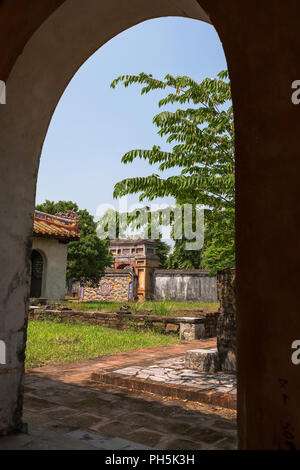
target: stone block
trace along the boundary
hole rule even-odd
[[[218,352],[216,348],[208,350],[203,349],[187,351],[185,357],[185,368],[195,370],[202,372],[207,372],[214,373],[220,371],[220,366]]]
[[[190,341],[191,340],[195,340],[203,338],[205,338],[205,326],[204,324],[184,323],[180,323],[180,339],[182,340],[186,340]]]

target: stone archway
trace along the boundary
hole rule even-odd
[[[167,0],[131,0],[130,5],[122,0],[111,0],[107,3],[96,0],[89,0],[83,4],[81,0],[56,1],[59,6],[50,16],[51,8],[39,8],[36,14],[40,19],[46,13],[43,24],[36,25],[35,31],[26,32],[27,37],[21,54],[17,54],[15,62],[8,72],[6,83],[7,104],[0,109],[0,170],[5,176],[5,189],[2,185],[3,195],[1,207],[5,214],[5,220],[0,237],[6,245],[6,251],[2,253],[3,269],[1,285],[2,292],[7,293],[2,301],[2,311],[6,313],[1,326],[1,339],[10,338],[9,349],[23,352],[8,365],[2,379],[11,393],[4,397],[0,413],[0,433],[22,428],[22,389],[24,364],[22,360],[25,349],[27,304],[23,300],[28,298],[30,290],[30,265],[32,226],[32,216],[34,205],[36,183],[42,146],[53,113],[64,90],[80,66],[103,44],[127,28],[151,18],[167,16],[186,16],[208,21],[208,17],[196,0],[175,0],[171,2]],[[4,16],[9,8],[5,2]],[[32,19],[36,19],[33,8]]]
[[[300,111],[291,101],[291,83],[300,77],[300,36],[298,22],[300,7],[299,0],[291,0],[287,9],[280,0],[235,2],[237,0],[134,0],[127,2],[112,0],[108,2],[73,0],[27,0],[25,8],[20,0],[0,4],[0,50],[0,79],[7,81],[7,104],[0,109],[0,174],[5,175],[1,187],[1,218],[0,238],[2,246],[1,255],[0,323],[1,339],[7,346],[8,363],[1,370],[0,409],[0,433],[21,429],[23,365],[26,331],[26,299],[29,293],[32,216],[40,152],[50,119],[63,91],[78,68],[99,47],[122,30],[147,19],[166,15],[187,16],[214,23],[223,43],[231,77],[236,126],[237,248],[238,372],[239,384],[238,393],[240,446],[244,448],[300,448],[300,411],[298,405],[299,372],[290,359],[290,347],[300,328],[297,294],[300,262],[299,213],[300,188],[298,184]],[[280,253],[282,262],[279,269],[276,253]]]

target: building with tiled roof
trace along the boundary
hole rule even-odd
[[[37,211],[36,210],[34,214],[33,237],[41,237],[45,238],[58,240],[67,242],[79,240],[80,236],[78,230],[78,224],[77,219],[72,219],[64,217],[55,216]]]
[[[128,239],[110,240],[110,249],[114,259],[113,268],[107,268],[105,275],[101,279],[98,287],[81,287],[80,292],[81,299],[87,301],[108,301],[119,302],[154,300],[159,301],[165,299],[186,302],[218,302],[216,277],[210,275],[210,271],[197,269],[186,270],[180,269],[163,270],[159,268],[159,258],[156,254],[155,245],[157,241],[146,239]]]
[[[119,239],[110,241],[110,250],[114,258],[113,269],[108,268],[105,275],[100,281],[99,286],[95,288],[89,287],[82,287],[80,291],[80,297],[84,300],[117,301],[127,301],[136,300],[143,301],[151,299],[151,277],[156,269],[159,265],[159,258],[155,252],[155,240],[143,239],[128,239]]]
[[[33,242],[31,258],[31,282],[30,297],[37,298],[43,297],[52,300],[58,300],[63,299],[65,295],[66,285],[67,252],[67,247],[69,242],[79,241],[80,237],[78,230],[79,226],[77,217],[59,216],[55,216],[37,211],[34,212],[33,232]]]

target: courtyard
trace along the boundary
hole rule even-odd
[[[236,410],[216,405],[202,401],[194,401],[184,397],[184,389],[190,390],[190,381],[180,385],[181,398],[175,398],[177,385],[173,382],[173,392],[166,396],[157,389],[153,388],[154,394],[131,383],[120,386],[108,384],[100,381],[98,375],[102,373],[113,378],[114,373],[128,372],[128,368],[141,367],[146,369],[166,366],[169,371],[171,362],[179,362],[187,349],[199,348],[199,342],[195,341],[166,346],[159,346],[106,356],[100,359],[66,364],[48,366],[29,370],[25,378],[24,418],[29,427],[29,435],[20,435],[16,438],[5,437],[1,441],[1,449],[49,449],[130,450],[154,449],[163,450],[225,450],[236,448]],[[212,376],[206,383],[206,388],[194,377],[194,389],[205,391],[213,395],[219,390],[224,396],[224,386],[212,382]],[[201,348],[212,348],[215,344],[215,340],[201,341]]]

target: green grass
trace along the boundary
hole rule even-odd
[[[192,312],[202,310],[205,312],[213,312],[217,311],[219,307],[219,303],[189,302],[175,302],[164,300],[160,302],[129,302],[125,304],[114,302],[70,302],[66,301],[61,303],[61,305],[77,311],[106,311],[115,312],[120,310],[123,305],[129,306],[132,313],[137,314],[143,313],[144,310],[154,315],[171,316],[180,316],[184,312],[192,314]]]
[[[130,329],[123,331],[119,331],[84,323],[60,323],[56,321],[30,321],[28,327],[28,336],[26,354],[26,369],[52,364],[68,363],[86,359],[98,358],[104,355],[154,346],[178,343],[180,341],[176,336],[163,334],[149,330],[138,330]]]

